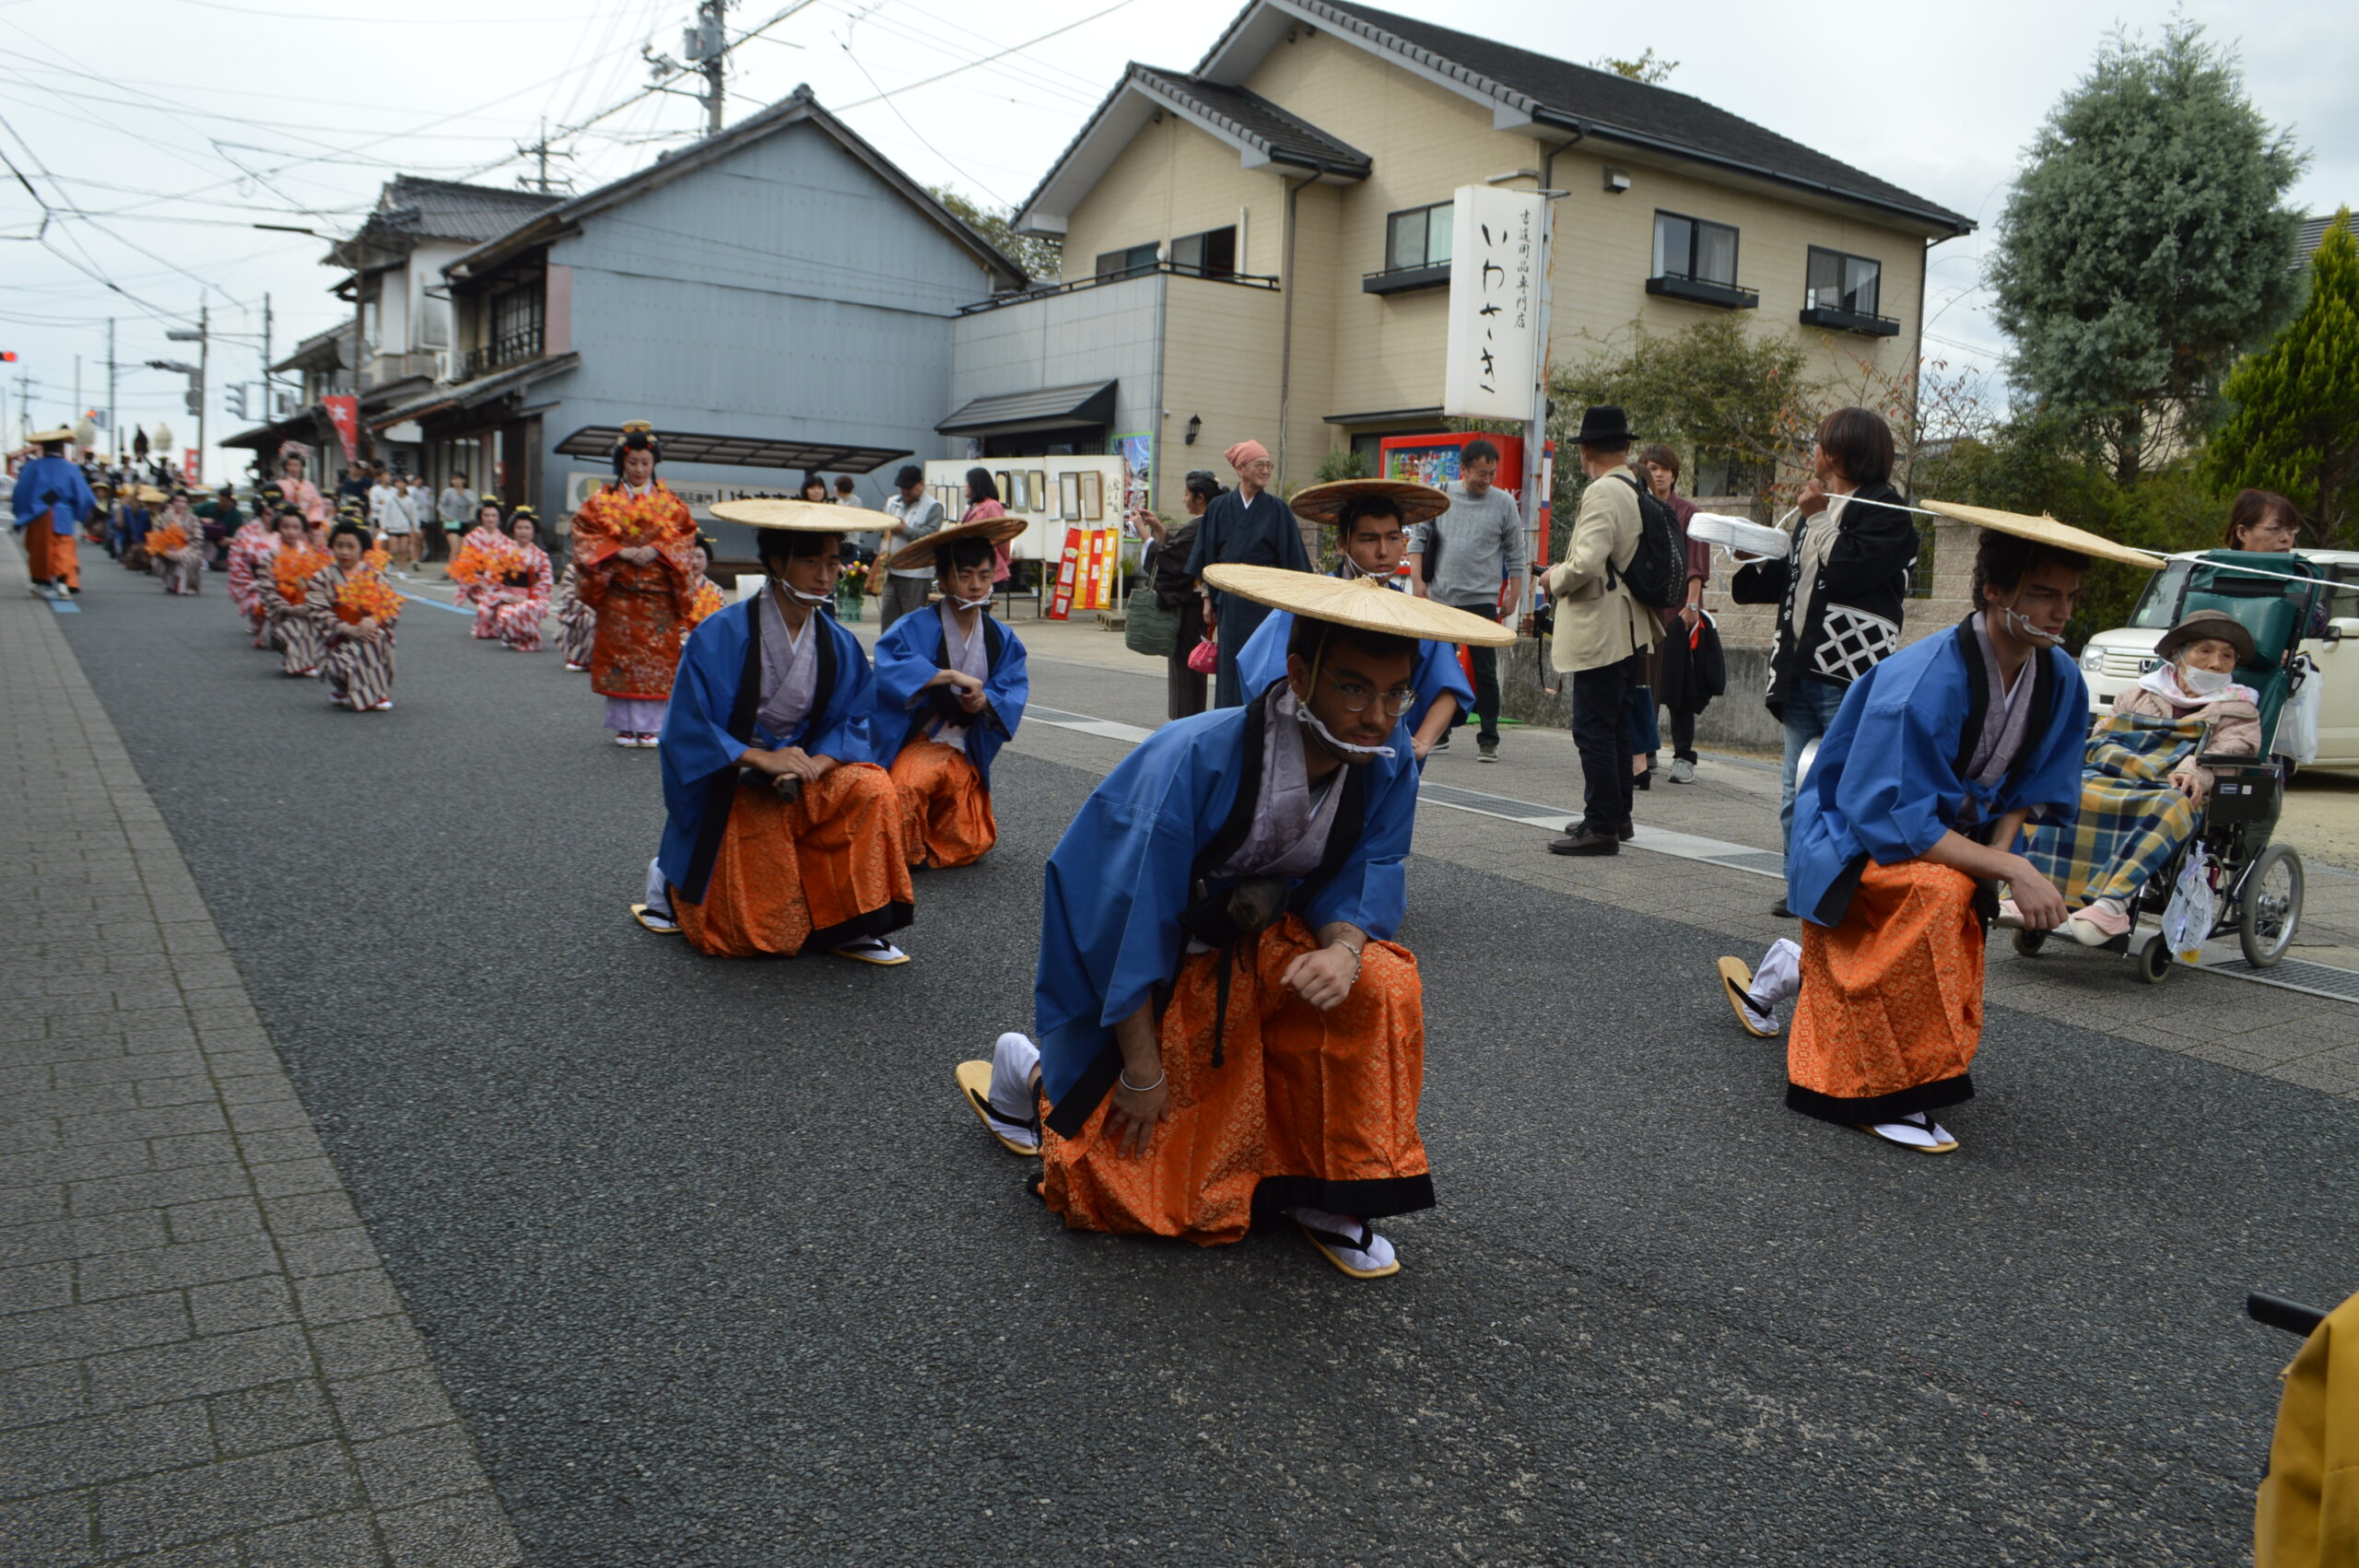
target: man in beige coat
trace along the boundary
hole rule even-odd
[[[1633,709],[1651,649],[1662,633],[1660,615],[1637,601],[1621,577],[1638,549],[1642,525],[1637,488],[1625,462],[1633,440],[1622,409],[1609,405],[1586,408],[1578,439],[1582,470],[1589,478],[1563,561],[1547,571],[1543,587],[1555,605],[1552,666],[1572,677],[1572,730],[1584,771],[1584,815],[1566,836],[1550,843],[1550,852],[1565,855],[1611,855],[1633,834],[1634,778],[1631,767]]]

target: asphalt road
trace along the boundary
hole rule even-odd
[[[1717,938],[1431,860],[1413,866],[1409,928],[1427,985],[1426,1131],[1442,1206],[1390,1225],[1406,1268],[1390,1282],[1352,1283],[1281,1230],[1219,1250],[1064,1234],[953,1094],[950,1066],[1027,1019],[1039,865],[1092,777],[1006,754],[1002,848],[981,868],[921,876],[911,966],[716,962],[640,931],[624,914],[661,825],[654,755],[608,746],[585,677],[467,639],[464,618],[421,605],[404,616],[393,714],[343,714],[244,646],[220,593],[176,602],[100,563],[67,635],[160,805],[537,1562],[563,1566],[847,1562],[2209,1563],[2240,1557],[2289,1340],[2240,1320],[2248,1287],[2330,1303],[2352,1288],[2347,1191],[2359,1143],[2348,1104],[2191,1059],[1993,1010],[1958,1158],[1917,1159],[1781,1109],[1782,1052],[1737,1034],[1710,973]],[[1095,674],[1042,664],[1038,700],[1086,712]]]

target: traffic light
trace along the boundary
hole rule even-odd
[[[225,403],[229,412],[241,419],[248,418],[248,389],[245,383],[233,383],[225,389]]]
[[[16,362],[19,356],[14,351],[0,351],[0,362]]]

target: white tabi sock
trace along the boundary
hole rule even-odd
[[[1372,1271],[1391,1266],[1398,1256],[1391,1243],[1358,1221],[1305,1206],[1285,1210],[1288,1216],[1306,1228],[1319,1233],[1330,1246],[1355,1269]],[[1368,1244],[1364,1247],[1356,1245],[1356,1239],[1365,1235]]]
[[[646,878],[643,900],[650,913],[668,921],[675,919],[674,911],[669,900],[667,883],[657,860],[651,859]]]
[[[1771,944],[1755,971],[1747,1000],[1753,1008],[1774,1025],[1778,1007],[1799,992],[1801,948],[1790,939],[1780,939]]]
[[[1031,1080],[1039,1059],[1039,1047],[1021,1032],[1005,1032],[997,1038],[992,1054],[992,1070],[987,1097],[997,1115],[1028,1129],[1036,1100]]]

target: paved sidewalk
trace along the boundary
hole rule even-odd
[[[0,665],[9,679],[0,720],[1,844],[11,941],[0,952],[0,1561],[11,1565],[151,1562],[158,1568],[341,1568],[347,1563],[487,1568],[522,1562],[519,1546],[408,1317],[292,1087],[180,854],[43,602],[29,595],[20,553],[0,548]]]

